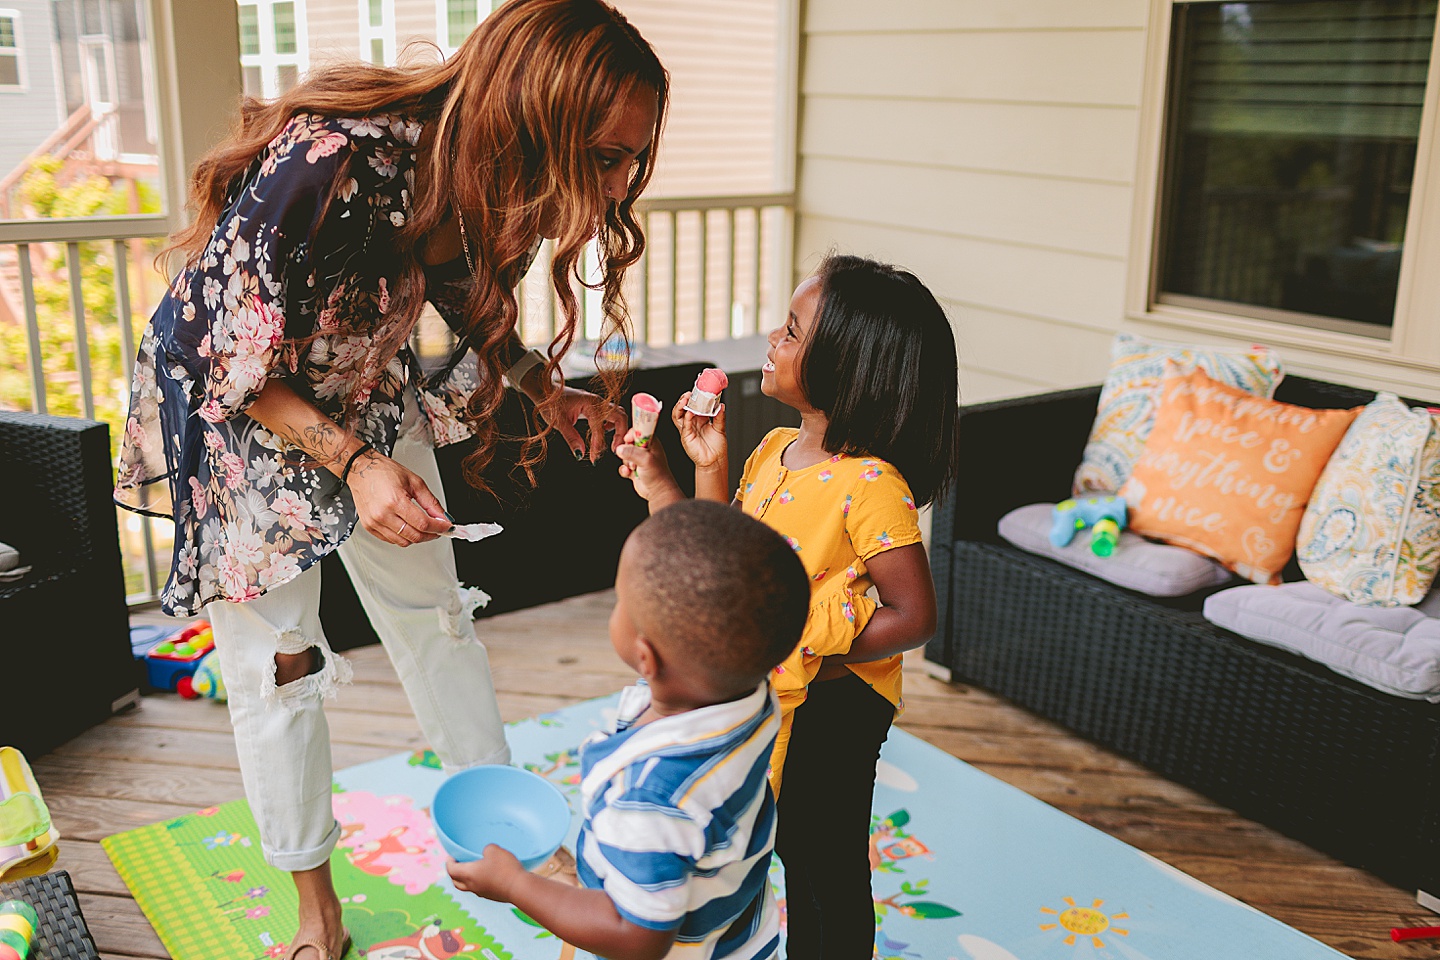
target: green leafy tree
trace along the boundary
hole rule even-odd
[[[126,412],[130,371],[122,369],[120,320],[117,316],[113,246],[107,242],[79,244],[79,266],[96,418],[110,424],[112,443],[117,442]],[[37,320],[48,411],[57,415],[80,416],[84,414],[65,244],[39,244],[31,247]],[[47,155],[34,163],[20,184],[19,197],[30,218],[78,217],[158,212],[161,208],[158,192],[148,184],[92,175],[64,180],[64,160]],[[23,324],[0,324],[0,409],[31,409],[33,401],[30,379],[29,349]],[[155,243],[150,242],[143,257],[129,261],[132,316],[125,319],[139,335],[147,305],[134,295],[142,288],[140,271],[148,270]]]

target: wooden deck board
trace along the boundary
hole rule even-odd
[[[1389,927],[1440,923],[1408,894],[1239,816],[1199,795],[977,689],[938,680],[925,672],[917,655],[906,669],[907,713],[900,726],[967,762],[1158,858],[1359,960],[1440,959],[1440,941],[1392,943]],[[217,705],[159,694],[32,763],[63,838],[59,866],[72,872],[84,913],[103,954],[116,960],[156,960],[166,953],[98,844],[101,837],[242,795],[226,711]],[[614,597],[608,591],[484,620],[478,630],[490,652],[503,718],[518,719],[614,691],[631,679],[607,641],[606,622]],[[365,762],[423,743],[385,651],[370,646],[346,653],[355,668],[355,683],[343,690],[328,712],[336,767]],[[165,622],[158,614],[145,613],[136,622]]]

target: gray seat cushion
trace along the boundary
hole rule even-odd
[[[1299,582],[1274,586],[1254,585],[1240,586],[1214,594],[1205,600],[1203,615],[1213,623],[1250,639],[1290,650],[1377,689],[1403,697],[1440,702],[1440,618],[1440,594],[1433,593],[1416,607],[1364,607],[1333,595],[1311,583]]]
[[[1217,562],[1183,547],[1151,542],[1129,531],[1123,531],[1113,554],[1108,557],[1097,556],[1089,549],[1089,531],[1081,531],[1066,547],[1055,547],[1049,540],[1053,504],[1042,503],[1020,507],[1003,516],[997,525],[1000,536],[1018,548],[1050,558],[1125,588],[1157,597],[1185,596],[1198,590],[1232,582],[1234,576]]]

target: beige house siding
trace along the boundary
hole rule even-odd
[[[776,113],[778,98],[780,0],[620,0],[616,3],[655,47],[672,75],[672,111],[650,196],[763,193],[776,189]],[[360,50],[360,0],[307,0],[311,65],[358,57]],[[436,42],[439,23],[437,0],[393,0],[395,48],[402,53],[413,40]],[[422,48],[412,53],[431,55]]]
[[[902,0],[881,4],[860,0],[806,0],[802,29],[796,269],[802,275],[831,247],[897,262],[917,272],[942,299],[955,324],[962,365],[962,397],[968,402],[1098,382],[1107,368],[1109,342],[1120,328],[1178,342],[1202,339],[1196,332],[1126,321],[1126,293],[1150,4],[1144,0]],[[1436,372],[1397,362],[1365,362],[1290,345],[1278,347],[1290,370],[1440,400]],[[1215,334],[1206,342],[1234,342]]]
[[[357,0],[306,0],[304,11],[308,27],[309,45],[309,63],[312,68],[338,60],[353,60],[359,57],[359,6]]]
[[[613,0],[654,47],[671,74],[672,108],[650,194],[654,196],[682,196],[759,193],[776,190],[776,108],[779,101],[779,0]]]

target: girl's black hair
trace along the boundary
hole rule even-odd
[[[930,503],[949,489],[957,473],[958,367],[954,334],[944,311],[933,295],[914,274],[867,258],[832,254],[823,261],[817,272],[821,287],[817,313],[800,366],[801,386],[810,404],[827,415],[829,422],[823,446],[834,453],[877,457],[894,465],[908,483],[919,507]]]

